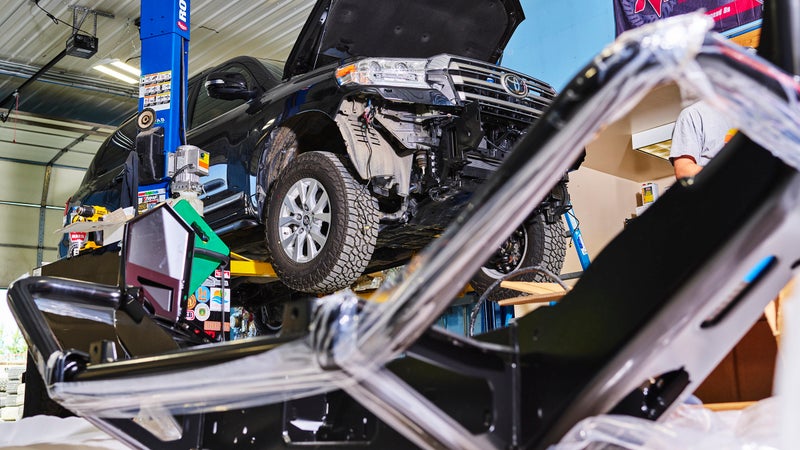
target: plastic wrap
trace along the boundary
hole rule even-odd
[[[800,155],[800,145],[795,132],[800,129],[797,110],[790,107],[796,100],[796,83],[766,62],[731,44],[719,36],[707,33],[711,26],[711,20],[701,13],[660,22],[624,35],[600,54],[584,75],[589,79],[598,78],[605,86],[581,107],[570,120],[558,125],[560,132],[542,146],[526,167],[516,173],[488,203],[483,205],[459,228],[452,228],[413,261],[405,282],[389,295],[389,300],[376,314],[365,314],[363,332],[351,346],[370,356],[362,358],[378,366],[421,334],[478,267],[475,261],[484,261],[500,242],[486,239],[481,247],[475,245],[474,236],[506,236],[530,213],[532,198],[541,198],[542,194],[566,168],[549,158],[569,162],[605,126],[624,116],[654,87],[671,80],[724,109],[750,137],[790,163]],[[344,368],[359,374],[370,369],[337,353],[337,362]],[[744,92],[735,91],[730,86],[762,86]],[[761,85],[764,77],[774,81],[769,90]],[[398,429],[407,428],[406,424],[397,421],[388,423]],[[751,79],[752,70],[757,70],[758,79]],[[570,96],[569,85],[561,96]],[[768,121],[772,127],[764,127],[761,121]],[[548,116],[542,120],[554,120]]]
[[[557,445],[550,446],[548,450],[575,450],[607,448],[634,450],[672,450],[676,449],[697,450],[739,449],[746,450],[772,450],[783,448],[778,445],[779,427],[778,411],[780,402],[777,398],[769,398],[741,411],[715,412],[700,406],[690,405],[681,405],[659,422],[625,416],[606,415],[588,418],[575,425]],[[723,415],[729,416],[734,420],[726,420]]]
[[[320,302],[311,331],[311,339],[293,341],[267,352],[216,365],[166,374],[107,380],[56,383],[50,387],[49,395],[67,408],[82,416],[94,416],[110,418],[137,417],[141,409],[152,411],[169,411],[173,413],[192,413],[210,411],[223,407],[227,409],[279,402],[294,398],[323,393],[356,381],[339,370],[324,370],[326,362],[321,359],[329,352],[317,348],[330,345],[339,324],[358,320],[355,310],[358,300],[352,293],[345,292],[327,298]],[[235,374],[235,383],[227,382],[225,387],[208,390],[208,380],[218,379],[222,376],[230,378],[227,374]],[[325,322],[332,316],[337,323],[331,324]],[[201,397],[196,392],[204,392]]]
[[[114,323],[114,312],[108,308],[104,308],[87,304],[78,305],[44,298],[37,300],[36,304],[40,311],[56,315],[65,316],[80,319],[90,320],[112,326]]]
[[[343,388],[395,429],[422,448],[488,448],[490,443],[471,440],[461,426],[382,367],[411,345],[437,319],[483,261],[535,208],[599,130],[629,112],[652,88],[672,79],[725,111],[747,135],[796,167],[800,167],[800,122],[796,106],[797,84],[772,66],[708,32],[712,21],[700,13],[670,18],[625,34],[604,50],[562,94],[565,103],[577,95],[581,103],[569,107],[568,115],[548,114],[541,120],[555,131],[539,142],[528,135],[520,145],[539,146],[509,178],[489,184],[473,205],[447,232],[411,261],[401,283],[377,295],[388,299],[382,303],[368,303],[362,309],[352,292],[339,293],[319,300],[309,339],[281,345],[265,353],[206,368],[177,371],[167,375],[130,377],[100,381],[55,383],[50,389],[51,396],[80,415],[103,417],[134,417],[144,410],[150,415],[187,413],[254,406],[323,392],[336,388]],[[577,83],[596,83],[599,89],[584,98],[571,91],[580,87]],[[221,374],[226,377],[226,383],[204,391],[201,397],[196,392]],[[628,430],[628,420],[608,419]],[[592,429],[600,430],[607,426],[601,423]],[[492,350],[505,350],[501,346],[493,345]]]
[[[786,449],[795,448],[800,440],[800,395],[800,336],[800,275],[796,275],[794,281],[792,290],[782,303],[782,311],[783,321],[781,325],[782,335],[780,343],[775,382],[775,392],[786,401],[781,402],[781,408],[775,415],[781,423],[782,437],[781,448]]]
[[[0,424],[3,431],[0,435],[0,449],[60,449],[75,450],[79,449],[88,450],[126,450],[130,447],[112,438],[83,419],[77,417],[61,418],[44,415],[38,415],[13,422]]]

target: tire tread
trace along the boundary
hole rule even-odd
[[[377,201],[371,196],[366,187],[353,178],[340,156],[326,152],[309,152],[298,156],[292,165],[293,171],[317,170],[320,165],[326,165],[338,172],[339,178],[347,205],[346,210],[345,233],[341,235],[331,232],[325,247],[342,248],[336,255],[317,264],[310,272],[296,272],[292,267],[283,267],[275,257],[271,255],[273,265],[281,280],[292,289],[310,293],[330,293],[350,286],[366,269],[376,245],[378,233],[378,216]],[[278,245],[270,245],[270,227],[267,226],[267,244],[271,252],[277,251]],[[278,185],[281,179],[290,176],[291,172],[287,171],[279,178]]]

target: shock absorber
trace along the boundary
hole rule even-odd
[[[428,162],[428,152],[425,150],[418,150],[414,155],[414,159],[415,163],[420,170],[423,177],[426,175],[426,171]]]

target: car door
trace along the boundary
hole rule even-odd
[[[224,232],[224,226],[239,228],[255,225],[255,218],[250,205],[250,184],[247,169],[248,156],[255,145],[259,128],[257,124],[259,118],[257,108],[244,100],[223,100],[210,97],[205,88],[204,84],[210,74],[218,72],[234,72],[242,74],[247,81],[249,87],[258,88],[260,84],[249,68],[245,64],[237,62],[229,62],[212,70],[195,80],[190,87],[189,130],[187,138],[189,143],[196,146],[209,153],[210,159],[209,174],[201,179],[204,191],[200,198],[204,201],[204,214],[207,221],[215,230]]]

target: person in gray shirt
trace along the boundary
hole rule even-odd
[[[694,177],[721,149],[735,132],[732,128],[727,118],[705,102],[701,100],[683,109],[679,115],[673,131],[670,153],[670,160],[673,166],[676,178]]]

